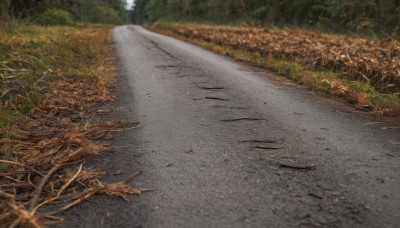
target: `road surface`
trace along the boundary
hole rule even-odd
[[[140,122],[141,129],[119,133],[111,143],[120,147],[107,157],[95,161],[97,167],[108,170],[107,180],[121,180],[138,170],[143,173],[135,179],[134,186],[155,190],[136,197],[129,204],[118,198],[99,196],[94,198],[92,203],[85,203],[68,212],[65,222],[60,227],[278,227],[398,227],[400,223],[400,133],[399,129],[388,123],[382,123],[373,115],[354,112],[340,104],[266,76],[271,73],[253,68],[187,43],[168,37],[150,32],[140,27],[122,26],[114,29],[113,34],[115,50],[120,69],[116,91],[118,96],[115,103],[105,105],[115,109],[114,117]]]

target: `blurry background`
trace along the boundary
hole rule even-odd
[[[251,25],[272,26],[270,25],[284,26],[305,27],[333,32],[355,32],[369,34],[381,34],[400,37],[400,0],[135,0],[133,11],[131,18],[134,23],[142,24],[148,22],[152,23],[161,20],[205,22],[229,24],[246,23]]]
[[[71,25],[75,23],[85,22],[90,23],[100,23],[119,24],[126,23],[128,20],[126,7],[127,7],[125,0],[0,0],[0,21],[16,21],[31,22],[46,25]]]

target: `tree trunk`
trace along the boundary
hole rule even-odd
[[[10,0],[0,0],[0,21],[7,21],[9,18],[9,13],[8,13],[10,5]]]

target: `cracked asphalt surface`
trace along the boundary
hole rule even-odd
[[[127,203],[118,198],[97,196],[91,202],[80,205],[67,213],[66,222],[56,226],[64,227],[320,227],[398,227],[400,223],[400,144],[400,130],[392,123],[383,122],[373,114],[359,113],[338,103],[267,76],[273,73],[251,67],[184,42],[148,31],[140,27],[123,26],[114,28],[113,34],[115,51],[120,69],[116,88],[117,98],[115,103],[104,105],[114,109],[112,119],[126,119],[130,121],[140,121],[140,129],[118,133],[111,143],[120,147],[105,157],[92,162],[95,166],[107,170],[109,174],[105,178],[110,181],[124,179],[136,171],[142,171],[133,184],[139,188],[155,190],[133,198],[132,202]]]

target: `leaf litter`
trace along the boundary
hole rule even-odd
[[[97,41],[92,43],[108,46],[99,52],[97,48],[87,50],[86,60],[88,64],[98,63],[102,65],[89,72],[81,72],[77,69],[71,69],[67,63],[65,67],[53,71],[61,76],[47,81],[37,88],[42,95],[40,102],[24,115],[18,115],[16,121],[0,124],[0,227],[42,227],[47,224],[63,221],[60,215],[67,210],[97,194],[117,196],[129,202],[129,195],[139,195],[142,191],[129,185],[133,177],[113,183],[106,183],[100,179],[106,172],[84,167],[88,158],[101,155],[114,149],[104,141],[111,138],[113,132],[138,128],[138,123],[126,123],[122,121],[106,120],[97,116],[108,114],[113,111],[106,109],[91,110],[97,103],[114,101],[114,97],[110,92],[110,86],[113,80],[104,77],[111,78],[114,72],[105,68],[113,69],[113,61],[109,56],[109,27],[89,27],[69,31],[63,28],[55,28],[56,32],[55,37],[59,33],[66,37],[67,43],[69,39],[79,41],[70,45],[78,45],[87,44],[89,38]],[[7,76],[10,83],[2,83],[3,87],[24,81],[22,76],[15,77],[13,82],[11,77],[23,67],[30,68],[22,59],[12,66],[10,61],[4,64],[0,72]],[[32,41],[23,37],[11,38],[10,48]],[[19,104],[17,100],[7,100],[0,108],[9,109]],[[12,92],[17,98],[23,96],[23,90],[11,88]]]
[[[70,99],[76,94],[68,92],[74,83],[68,88],[66,83],[60,81],[54,83],[53,88],[59,85],[64,87],[62,92],[49,94],[43,102],[29,115],[22,118],[16,123],[0,130],[1,140],[0,138],[1,151],[3,155],[12,150],[13,161],[0,161],[8,166],[0,171],[0,196],[3,202],[0,207],[1,214],[0,219],[3,223],[16,226],[39,227],[48,220],[56,220],[60,218],[54,217],[76,205],[95,194],[102,194],[118,196],[128,201],[128,195],[140,195],[141,191],[128,185],[127,180],[115,183],[105,183],[98,178],[105,173],[89,169],[85,170],[83,165],[88,157],[103,154],[111,149],[109,145],[98,141],[109,138],[112,131],[123,128],[126,124],[120,121],[108,121],[97,123],[93,119],[94,114],[84,113],[84,108],[77,109],[76,106],[84,107],[95,100],[92,96],[89,101],[84,99]],[[40,209],[49,204],[58,206],[57,210],[41,214]],[[82,90],[90,88],[92,84],[91,80],[80,83]],[[102,95],[96,99],[104,101],[110,99],[109,95]],[[70,117],[77,113],[82,117],[77,121]]]
[[[193,39],[198,39],[219,44],[229,45],[233,48],[244,48],[250,51],[257,52],[264,56],[271,56],[289,59],[293,59],[307,65],[322,69],[334,70],[340,71],[345,78],[370,82],[376,88],[381,91],[386,90],[400,92],[400,42],[394,39],[378,39],[355,37],[343,35],[324,34],[319,32],[309,31],[303,29],[277,28],[271,28],[267,30],[263,28],[253,27],[211,26],[202,25],[190,26],[178,24],[169,24],[169,28],[178,35]]]

